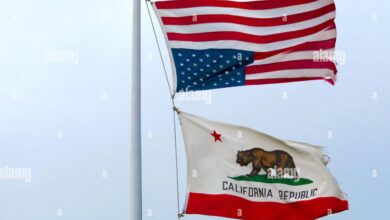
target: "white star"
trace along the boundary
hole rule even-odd
[[[199,70],[202,72],[205,70],[202,68]]]
[[[223,58],[223,55],[218,56],[221,58]]]
[[[232,69],[235,70],[236,69],[233,65]]]
[[[233,59],[236,59],[236,57],[237,56],[233,55]]]
[[[182,57],[182,54],[180,53],[177,55],[180,57]]]
[[[208,64],[205,66],[210,67],[210,65]]]
[[[228,60],[225,62],[229,64],[231,62]]]
[[[249,60],[249,57],[244,58],[247,60]]]
[[[180,81],[183,83],[185,83],[185,80]]]
[[[195,67],[198,65],[195,63],[192,65]]]
[[[184,66],[184,64],[182,63],[180,63],[180,66]]]
[[[219,65],[219,66],[222,70],[224,67],[223,65]]]
[[[201,81],[203,81],[203,78],[198,79]]]
[[[203,59],[199,59],[200,62],[203,62]]]
[[[191,71],[191,68],[188,67],[187,70],[190,71]]]
[[[186,62],[189,62],[190,60],[191,59],[186,59]]]
[[[215,86],[217,86],[217,83],[212,84]]]
[[[233,81],[235,81],[235,79],[233,78],[230,79]]]
[[[204,56],[208,57],[211,55],[207,54]]]
[[[182,75],[185,75],[185,72],[181,72]]]
[[[241,80],[236,81],[239,83],[241,83]]]
[[[229,85],[229,82],[224,83],[227,85]]]
[[[242,62],[239,62],[239,65],[242,65]]]
[[[213,73],[216,73],[218,71],[214,70],[213,69]]]
[[[192,78],[189,76],[186,78],[190,80]]]
[[[206,73],[206,77],[209,77],[211,75],[207,74]]]
[[[239,72],[237,72],[237,75],[241,75],[241,73]]]
[[[192,74],[196,76],[198,75],[195,71],[195,73]]]
[[[196,57],[196,54],[192,54],[192,57]]]
[[[197,85],[197,82],[192,83],[195,85]]]
[[[218,61],[214,60],[211,62],[215,63]]]

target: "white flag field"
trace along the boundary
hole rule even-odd
[[[330,173],[326,165],[329,161],[321,148],[307,144],[279,139],[248,128],[216,122],[180,111],[179,115],[186,149],[187,161],[187,194],[185,208],[185,214],[198,214],[250,220],[272,220],[276,219],[291,220],[311,220],[343,211],[348,209],[348,202],[334,177]]]

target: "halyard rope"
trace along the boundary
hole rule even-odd
[[[158,39],[155,27],[150,10],[150,7],[148,3],[153,4],[153,2],[148,1],[150,0],[145,0],[146,5],[149,17],[149,19],[151,23],[154,35],[155,40],[157,44],[159,52],[159,54],[165,75],[166,82],[168,87],[171,99],[172,104],[173,116],[173,128],[174,136],[175,156],[176,176],[176,180],[177,202],[177,206],[178,216],[177,214],[178,219],[179,219],[185,215],[180,211],[180,197],[179,182],[178,161],[178,156],[177,137],[176,116],[175,112],[177,112],[177,115],[181,113],[175,105],[174,94],[170,84],[167,72],[162,53],[161,47],[159,42]]]

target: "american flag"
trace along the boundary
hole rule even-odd
[[[336,12],[334,0],[254,0],[250,1],[226,0],[170,0],[153,2],[153,6],[162,26],[166,38],[174,72],[174,83],[177,92],[213,89],[227,87],[292,82],[312,80],[325,80],[334,85],[337,71],[335,63],[331,56],[318,58],[318,54],[333,54],[336,41],[336,28],[334,23]]]

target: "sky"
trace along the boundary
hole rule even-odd
[[[56,1],[42,0],[36,1],[17,0],[4,2],[0,10],[0,173],[6,170],[18,171],[20,175],[15,178],[0,176],[0,219],[11,220],[37,219],[44,220],[60,219],[83,220],[129,219],[129,178],[137,178],[129,173],[131,109],[131,0],[62,0]],[[338,67],[338,81],[335,87],[322,81],[273,85],[232,88],[212,91],[199,98],[177,96],[176,103],[181,110],[216,120],[250,127],[277,137],[324,146],[331,159],[329,167],[349,199],[351,210],[325,218],[337,220],[348,219],[361,220],[372,219],[385,220],[390,219],[387,202],[390,182],[389,142],[390,120],[390,93],[389,80],[390,64],[388,58],[390,31],[389,0],[336,0],[338,33],[337,50],[345,57]],[[175,161],[172,113],[169,93],[156,43],[144,3],[142,3],[142,111],[143,209],[144,219],[158,220],[175,219],[177,214]],[[182,209],[186,190],[186,162],[182,137],[178,130],[178,156],[180,205]],[[162,45],[163,55],[170,76],[170,64],[161,30],[157,26],[158,40]],[[187,215],[186,220],[206,220],[219,218]]]

